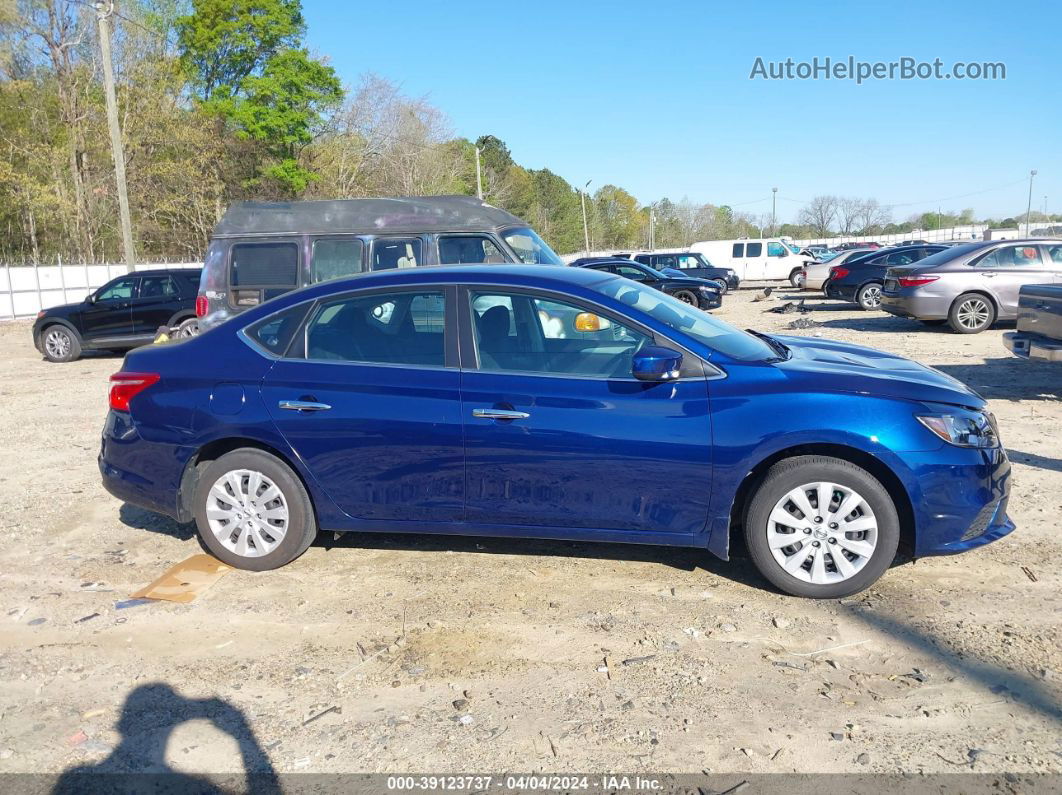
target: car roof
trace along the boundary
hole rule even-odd
[[[241,202],[231,205],[214,229],[213,238],[239,237],[251,235],[340,233],[361,234],[419,233],[440,231],[457,232],[481,232],[514,225],[527,226],[520,218],[473,196],[446,196],[348,199],[280,202]]]
[[[201,267],[188,268],[154,269],[137,270],[126,274],[121,274],[125,276],[164,275],[177,274],[185,274],[200,273],[204,269]]]

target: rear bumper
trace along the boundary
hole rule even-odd
[[[1029,358],[1053,362],[1062,362],[1062,341],[1026,332],[1017,331],[1003,333],[1003,345],[1012,353],[1017,356],[1028,359]]]
[[[911,292],[906,294],[902,291],[882,291],[880,309],[894,315],[928,320],[941,319],[947,319],[951,303],[938,297],[928,296],[920,296],[913,293],[914,287]]]

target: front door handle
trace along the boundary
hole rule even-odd
[[[981,275],[985,277],[990,278],[994,277],[998,274],[991,272],[982,272]]]
[[[472,416],[476,418],[503,420],[512,420],[529,418],[530,414],[526,412],[511,410],[497,409],[480,408],[472,410]]]
[[[296,400],[281,400],[278,404],[279,409],[310,412],[322,411],[331,409],[330,405],[323,403],[310,401]]]

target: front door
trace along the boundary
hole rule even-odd
[[[139,277],[131,276],[121,277],[102,287],[96,294],[92,303],[87,303],[82,311],[83,340],[92,341],[113,339],[120,340],[129,336],[132,332],[131,317],[131,304]]]
[[[262,397],[278,429],[329,497],[349,516],[362,520],[456,521],[463,513],[464,481],[460,379],[456,355],[447,356],[445,342],[449,334],[444,290],[421,289],[364,291],[325,301],[316,307],[291,352],[275,364],[262,383]]]
[[[711,489],[710,421],[706,380],[701,374],[669,383],[644,383],[631,377],[631,357],[641,346],[654,343],[650,334],[620,323],[591,306],[547,294],[487,288],[460,296],[464,326],[471,326],[472,334],[464,334],[462,396],[466,445],[466,517],[472,523],[584,530],[588,538],[619,540],[643,533],[640,539],[681,543],[705,528]]]

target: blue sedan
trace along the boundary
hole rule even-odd
[[[993,541],[1014,529],[1006,511],[1011,469],[983,399],[956,380],[903,358],[850,344],[741,331],[666,294],[628,279],[588,269],[476,265],[392,270],[321,283],[271,300],[195,338],[133,350],[113,379],[99,462],[105,488],[119,498],[185,522],[194,519],[203,542],[220,560],[243,569],[272,570],[301,556],[319,531],[439,533],[641,543],[703,548],[726,560],[735,533],[743,533],[755,567],[781,591],[808,597],[839,597],[867,588],[892,564],[901,543],[917,556],[957,553]]]

